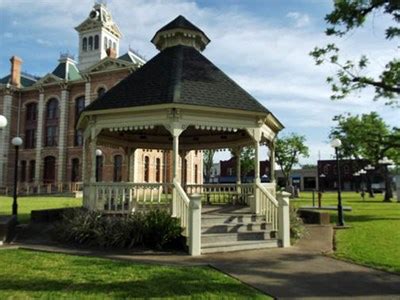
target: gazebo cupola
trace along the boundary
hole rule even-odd
[[[184,17],[181,15],[157,31],[151,41],[157,48],[158,50],[162,51],[167,48],[179,45],[193,47],[199,51],[203,51],[206,47],[210,41],[204,32],[194,25]]]

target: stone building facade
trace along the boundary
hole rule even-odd
[[[121,33],[105,4],[96,3],[88,16],[76,29],[79,36],[79,57],[77,63],[70,54],[62,55],[53,71],[42,77],[37,77],[21,72],[22,60],[14,55],[11,59],[11,73],[0,79],[0,113],[8,119],[8,126],[0,131],[0,188],[8,189],[12,186],[15,163],[15,152],[11,142],[12,137],[20,136],[25,143],[20,148],[18,167],[20,188],[29,192],[60,191],[80,189],[82,180],[82,153],[83,133],[76,129],[76,123],[82,110],[94,100],[147,62],[132,50],[119,55],[119,44]],[[171,171],[166,167],[171,155],[169,151],[137,149],[131,154],[127,149],[106,147],[99,147],[97,161],[98,181],[167,182],[171,180]],[[201,151],[182,153],[181,171],[183,180],[188,183],[203,183],[202,156]],[[133,178],[128,178],[128,168],[131,168],[131,173]],[[128,159],[133,156],[133,163]]]

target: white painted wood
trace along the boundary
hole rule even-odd
[[[189,253],[193,256],[197,256],[201,254],[201,194],[194,194],[190,196],[189,217]]]
[[[290,247],[290,225],[289,204],[289,198],[291,194],[283,191],[278,193],[277,194],[279,205],[279,212],[278,217],[279,221],[278,232],[278,237],[281,241],[281,242],[282,247]]]

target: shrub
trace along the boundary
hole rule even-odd
[[[295,241],[301,238],[305,232],[305,228],[303,222],[303,221],[298,215],[297,208],[291,205],[290,208],[290,234],[292,241]]]
[[[85,209],[75,209],[64,214],[61,222],[56,225],[54,233],[55,238],[61,242],[71,243],[81,245],[108,248],[121,248],[146,247],[160,250],[172,245],[180,245],[175,241],[179,241],[181,236],[181,229],[178,220],[170,216],[167,212],[159,210],[150,211],[146,213],[136,213],[131,215],[121,216],[108,216],[96,211],[89,211]]]

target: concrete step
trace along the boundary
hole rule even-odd
[[[239,224],[219,224],[206,226],[202,226],[202,234],[217,233],[233,233],[244,232],[261,231],[265,230],[269,231],[272,229],[272,225],[265,222],[253,222],[255,223]]]
[[[233,214],[203,214],[202,217],[202,226],[206,227],[207,226],[217,225],[230,224],[244,224],[261,222],[265,221],[265,217],[251,214],[237,214],[239,215]]]
[[[231,243],[224,243],[220,242],[216,243],[202,245],[201,253],[204,254],[210,253],[227,252],[250,250],[270,248],[275,248],[279,246],[278,239],[268,239],[270,240],[254,241],[238,241]]]
[[[240,241],[261,241],[271,239],[271,232],[267,231],[263,231],[253,232],[249,232],[233,233],[220,233],[206,234],[202,234],[201,239],[202,245],[206,245],[216,243],[232,243]]]

